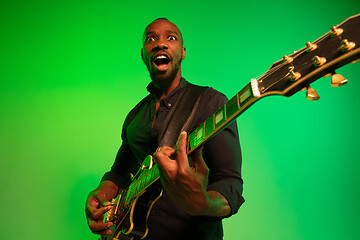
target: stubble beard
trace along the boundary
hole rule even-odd
[[[160,87],[165,88],[170,86],[174,80],[180,68],[182,60],[182,58],[180,58],[179,62],[174,65],[174,67],[170,73],[166,72],[165,73],[159,72],[151,72],[150,70],[150,66],[148,65],[147,67],[149,71],[150,75],[150,77],[154,83]]]

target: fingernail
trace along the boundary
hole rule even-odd
[[[113,225],[113,223],[111,221],[107,226],[107,228],[111,228]]]
[[[181,135],[185,135],[186,137],[187,132],[186,131],[182,131],[181,134]]]

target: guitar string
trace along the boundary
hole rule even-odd
[[[272,68],[268,71],[261,75],[255,78],[257,81],[261,79],[264,79],[268,77],[276,72],[280,69],[286,66],[292,66],[292,64],[286,63],[280,64],[282,63],[280,62],[284,60],[280,60],[273,64],[280,63],[278,66]],[[293,58],[293,60],[305,53],[308,49],[307,47],[303,47],[303,48],[297,51],[288,56]],[[327,38],[331,35],[331,32],[328,32],[313,42],[313,44],[317,44]],[[195,134],[190,134],[190,137],[195,139],[190,139],[190,140],[194,145],[194,147],[198,145],[196,139],[196,134],[194,133]],[[215,126],[210,126],[212,125],[211,121],[209,124],[206,119],[204,128],[211,127],[213,132],[216,129]],[[278,80],[277,82],[283,80],[288,74]],[[276,84],[276,82],[269,86],[270,87],[275,84]],[[212,117],[215,118],[215,114],[213,114]],[[206,138],[206,136],[203,137]]]
[[[290,64],[286,63],[277,66],[262,74],[255,78],[257,81],[261,79],[264,79],[276,72],[283,67]],[[207,121],[208,119],[205,120],[205,121],[203,133],[203,138],[200,142],[205,138],[206,138],[205,133],[205,127],[207,130],[210,126],[212,131],[213,131],[217,128],[213,125],[213,121]],[[290,55],[288,56],[294,59],[295,59],[300,55],[307,51],[307,47],[305,47],[297,51]],[[132,185],[137,185],[137,187],[144,184],[145,183],[141,180],[146,180],[145,175],[145,174],[143,174],[139,176],[139,177]],[[196,138],[195,131],[191,134],[189,136],[189,141],[193,142],[195,148],[196,146]],[[332,32],[329,32],[324,35],[318,39],[313,42],[314,44],[318,43],[329,36]],[[133,198],[138,192],[139,192],[137,188],[133,191],[131,192],[136,192],[135,194],[131,194]],[[151,173],[155,172],[153,170],[149,169],[149,173]],[[280,60],[273,64],[279,63],[284,60]],[[208,118],[215,118],[215,114]],[[152,179],[153,178],[152,174],[151,174],[150,179]],[[279,81],[285,78],[287,75],[282,78]],[[134,183],[139,182],[139,185]],[[147,174],[146,174],[147,177],[149,175]]]
[[[281,68],[289,64],[287,63],[283,63],[285,64],[281,64],[273,68],[270,68],[269,71],[265,72],[254,79],[258,80],[266,78],[271,75],[275,72],[279,70]],[[307,47],[303,47],[303,48],[297,51],[290,55],[288,56],[291,57],[295,60],[299,55],[300,55],[307,51]],[[331,32],[328,32],[318,39],[313,42],[315,44],[319,43],[320,42],[326,38],[330,36],[331,36]],[[284,60],[280,60],[276,62],[273,64],[279,63]]]

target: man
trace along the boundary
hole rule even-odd
[[[241,156],[236,124],[233,123],[205,144],[203,148],[203,153],[199,150],[194,152],[188,157],[186,153],[187,139],[187,132],[181,133],[176,150],[168,146],[164,146],[157,150],[154,155],[155,161],[159,166],[161,182],[164,190],[162,195],[155,203],[151,211],[148,221],[149,232],[145,239],[222,239],[223,234],[221,219],[235,213],[244,201],[242,197],[242,181],[240,172]],[[176,25],[166,19],[161,18],[154,21],[146,27],[143,37],[142,59],[149,71],[152,82],[147,86],[150,94],[137,104],[129,113],[124,123],[122,133],[122,145],[119,150],[111,170],[105,174],[99,187],[89,194],[86,206],[87,219],[90,229],[95,233],[105,236],[111,234],[112,222],[102,223],[102,215],[112,207],[107,204],[112,198],[116,197],[120,190],[128,188],[129,182],[125,176],[129,173],[136,173],[142,160],[148,155],[154,153],[158,145],[157,136],[166,116],[188,82],[182,78],[181,69],[181,63],[186,55],[186,50],[183,46],[182,34]],[[227,101],[226,97],[212,88],[207,88],[194,121],[196,123],[193,130],[202,123]]]

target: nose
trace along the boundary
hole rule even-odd
[[[153,49],[153,51],[158,50],[168,49],[168,47],[167,43],[163,40],[159,39],[153,47],[152,51]]]

